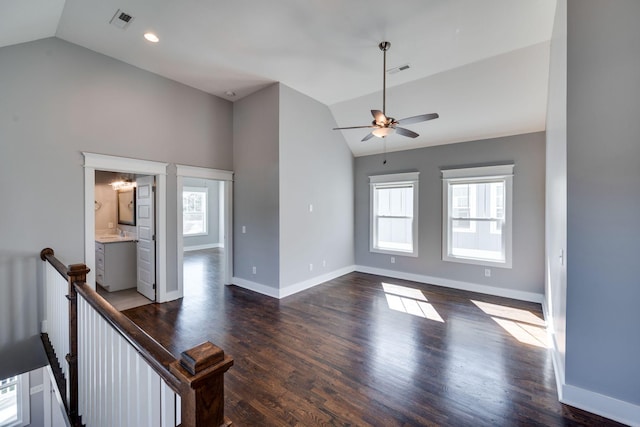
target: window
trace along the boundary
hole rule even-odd
[[[499,267],[510,268],[512,263],[511,248],[512,221],[511,204],[513,165],[496,166],[443,170],[443,260]]]
[[[190,236],[204,235],[208,234],[207,225],[208,221],[207,214],[207,187],[183,187],[183,236]]]
[[[370,252],[411,256],[418,257],[417,239],[418,233],[418,172],[374,176],[370,176],[370,210],[371,214],[370,227]]]
[[[10,377],[0,381],[0,427],[21,427],[30,424],[29,407],[29,372],[21,375]]]

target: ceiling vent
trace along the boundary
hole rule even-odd
[[[403,65],[389,69],[387,71],[388,74],[395,74],[406,70],[410,68],[410,66],[409,64],[405,64]]]
[[[119,8],[109,22],[112,25],[116,27],[121,29],[126,30],[131,23],[133,22],[134,18],[130,15],[122,11]]]

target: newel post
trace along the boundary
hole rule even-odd
[[[231,422],[224,417],[224,374],[233,364],[233,358],[225,355],[224,351],[210,342],[206,342],[182,353],[181,358],[170,364],[170,372],[180,380],[181,386],[181,427],[224,426],[230,426]]]
[[[69,301],[69,353],[65,357],[69,365],[69,414],[72,422],[78,418],[78,373],[77,350],[78,337],[77,316],[77,293],[74,284],[77,282],[82,283],[86,282],[86,277],[90,270],[83,264],[74,264],[69,266],[67,271],[69,287],[69,291],[67,297]]]

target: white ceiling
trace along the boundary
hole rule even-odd
[[[388,53],[387,69],[409,63],[409,70],[388,76],[387,113],[397,118],[438,111],[442,118],[433,121],[407,126],[422,135],[414,140],[394,135],[387,138],[388,151],[541,130],[545,128],[548,56],[556,0],[397,0],[392,2],[379,0],[232,0],[183,0],[179,2],[168,0],[0,0],[0,47],[46,37],[55,36],[232,101],[239,99],[277,80],[329,106],[339,126],[366,125],[372,120],[369,110],[382,108],[382,54],[376,45],[386,39],[393,45]],[[360,144],[366,130],[342,131],[355,156],[379,152],[382,144],[378,138]],[[108,23],[119,8],[135,18],[127,30],[121,30]],[[141,38],[145,31],[154,31],[160,38],[159,44],[152,44]],[[226,90],[238,94],[232,98],[225,95]]]

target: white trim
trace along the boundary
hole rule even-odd
[[[271,297],[275,298],[279,298],[279,290],[276,288],[236,277],[233,277],[231,283],[245,289],[252,291]]]
[[[443,179],[477,178],[483,178],[483,179],[513,175],[514,164],[507,164],[505,165],[500,165],[451,169],[445,169],[441,170]]]
[[[640,426],[640,406],[591,391],[580,388],[566,383],[563,387],[563,396],[562,403],[623,423],[632,426]]]
[[[349,273],[355,271],[356,267],[355,265],[350,265],[312,278],[277,289],[269,286],[237,277],[233,277],[233,284],[246,289],[274,298],[281,299],[311,288]]]
[[[369,211],[370,216],[369,233],[369,251],[373,253],[378,253],[398,256],[419,257],[419,249],[418,245],[419,239],[419,172],[408,172],[405,173],[369,176],[370,180]],[[405,184],[411,186],[413,211],[412,222],[412,251],[395,250],[388,248],[380,248],[376,247],[377,242],[377,224],[376,219],[377,195],[376,190],[385,188],[387,186],[391,188]]]
[[[403,182],[412,183],[418,182],[419,178],[419,172],[409,172],[392,174],[380,175],[373,175],[369,176],[370,184],[387,183],[391,183],[395,184]]]
[[[95,211],[94,207],[95,193],[95,171],[98,170],[139,174],[155,176],[156,194],[156,280],[156,302],[166,302],[169,294],[167,287],[167,182],[167,163],[82,152],[84,156],[85,236],[85,263],[90,270],[87,276],[87,282],[95,291]]]
[[[214,180],[221,181],[233,181],[233,176],[234,172],[230,171],[183,165],[176,165],[177,175],[178,176],[193,178],[198,178]]]
[[[82,152],[85,158],[84,167],[107,171],[153,175],[167,175],[166,168],[169,163],[164,163],[152,161],[130,158],[98,154],[86,152]]]
[[[279,297],[281,299],[294,294],[311,288],[349,273],[355,271],[355,265],[350,265],[309,279],[284,287],[279,290]]]
[[[485,294],[541,304],[544,298],[543,294],[495,287],[479,284],[423,275],[392,270],[383,269],[367,266],[357,265],[355,271],[417,282],[450,288]]]
[[[218,248],[222,248],[224,247],[223,243],[214,243],[210,244],[197,245],[189,246],[184,246],[183,250],[184,252],[201,250],[208,249]]]
[[[552,359],[558,395],[558,400],[562,403],[626,424],[632,426],[640,426],[640,406],[568,384],[565,383],[565,379],[564,364],[561,359],[562,356],[558,349],[556,338],[550,325],[550,314],[545,300],[542,305],[545,319],[547,322],[547,332],[551,345]]]
[[[547,337],[551,346],[550,350],[551,352],[557,391],[559,401],[562,401],[563,397],[563,387],[565,375],[564,370],[564,364],[562,360],[562,355],[558,348],[556,337],[552,324],[552,317],[548,309],[546,297],[542,303],[543,314],[546,324]]]
[[[443,261],[510,269],[512,268],[513,258],[513,172],[514,164],[506,165],[475,167],[459,169],[441,170],[443,176],[442,183],[442,251],[441,255]],[[449,253],[449,247],[453,237],[453,225],[449,227],[449,214],[452,197],[450,184],[465,181],[477,183],[481,183],[485,180],[490,181],[495,179],[504,181],[504,213],[505,217],[502,238],[505,251],[505,262],[453,255]]]

